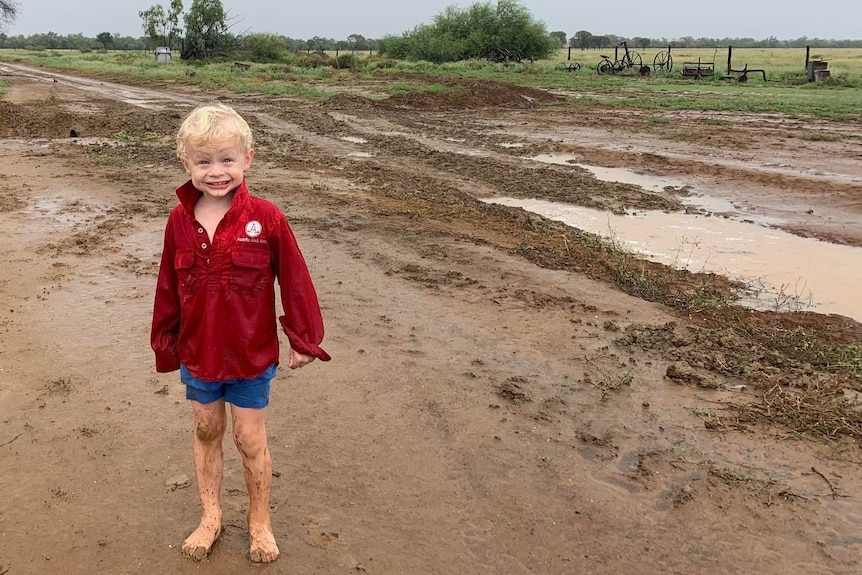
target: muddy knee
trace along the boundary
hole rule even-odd
[[[257,430],[247,430],[240,428],[235,430],[233,435],[235,444],[238,449],[245,458],[253,458],[261,454],[266,448],[266,441],[265,432],[261,432]]]
[[[203,442],[210,442],[220,440],[224,434],[225,428],[224,422],[199,420],[195,422],[195,432],[198,439]]]

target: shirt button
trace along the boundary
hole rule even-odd
[[[207,249],[207,247],[208,247],[206,243],[202,243],[201,246],[202,249]]]
[[[199,234],[201,234],[205,231],[204,230],[201,226],[200,228],[197,229],[199,230],[197,230]]]
[[[210,263],[210,259],[208,257],[206,260],[206,264],[209,264]]]

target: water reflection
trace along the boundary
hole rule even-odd
[[[633,215],[619,215],[578,206],[545,201],[508,198],[492,198],[483,201],[524,209],[589,232],[610,238],[654,261],[696,272],[714,272],[745,282],[752,288],[743,303],[759,309],[802,310],[842,314],[862,322],[862,301],[856,291],[862,283],[862,249],[803,238],[778,230],[722,217],[683,213],[643,212]]]

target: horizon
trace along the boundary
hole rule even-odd
[[[527,9],[535,21],[542,22],[549,32],[562,31],[570,38],[578,31],[585,30],[595,35],[614,35],[627,38],[640,37],[673,41],[681,38],[778,40],[783,41],[806,39],[830,41],[861,41],[858,22],[862,22],[862,2],[849,3],[844,0],[821,0],[815,9],[801,0],[765,0],[755,7],[745,0],[726,0],[721,10],[714,10],[714,3],[695,0],[665,0],[659,10],[642,8],[642,3],[631,0],[617,0],[614,7],[617,18],[608,26],[605,9],[585,10],[557,0],[523,0],[518,3]],[[405,5],[399,0],[369,0],[363,5],[347,0],[331,0],[326,4],[288,6],[272,0],[222,0],[233,34],[268,33],[295,39],[323,38],[341,40],[352,34],[360,34],[369,39],[377,39],[412,31],[416,26],[432,24],[434,17],[450,6],[462,10],[475,4],[496,4],[493,2],[426,0],[421,6]],[[157,4],[167,6],[168,0],[127,0],[121,12],[112,0],[90,0],[86,11],[66,0],[19,0],[17,19],[0,30],[8,36],[27,36],[52,33],[64,36],[80,34],[94,38],[100,33],[107,32],[125,37],[139,38],[144,35],[138,13]],[[840,14],[840,18],[831,19],[822,15]],[[184,13],[191,3],[185,0]]]

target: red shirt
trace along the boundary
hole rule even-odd
[[[151,338],[158,373],[178,370],[181,363],[197,378],[209,381],[257,377],[278,360],[279,354],[275,308],[274,279],[278,279],[284,315],[278,318],[292,348],[298,352],[327,361],[331,357],[319,346],[325,334],[317,296],[305,262],[284,214],[272,203],[249,194],[245,182],[236,190],[230,208],[218,225],[212,243],[205,230],[195,219],[194,207],[201,194],[189,181],[176,190],[180,202],[169,214],[155,296]]]

